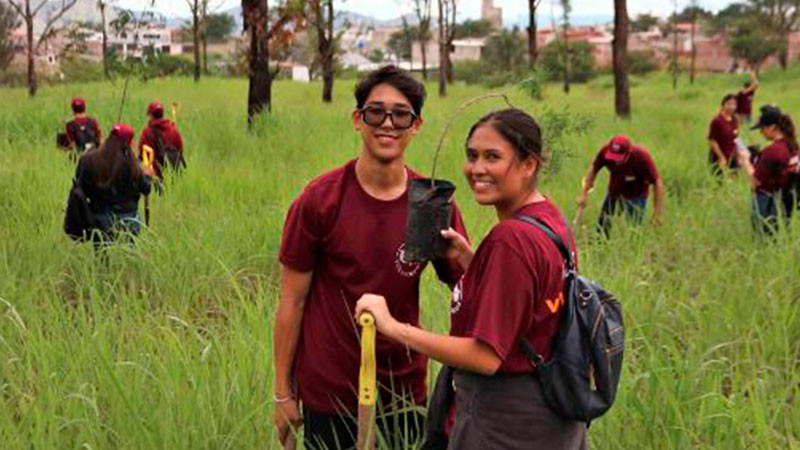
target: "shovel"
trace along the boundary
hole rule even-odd
[[[359,380],[359,394],[357,444],[357,450],[374,450],[376,442],[376,411],[375,407],[377,397],[375,348],[376,332],[374,315],[368,313],[362,313],[359,318],[359,323],[362,327],[361,342],[361,362]]]

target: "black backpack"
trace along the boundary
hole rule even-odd
[[[170,145],[167,145],[162,132],[153,126],[153,132],[155,140],[155,156],[160,168],[163,168],[165,163],[169,164],[176,172],[186,168],[186,163],[182,151]]]
[[[624,330],[621,306],[614,296],[593,281],[577,274],[574,255],[552,229],[542,222],[527,216],[517,216],[518,220],[534,225],[548,236],[558,248],[566,263],[565,292],[565,308],[562,314],[562,322],[554,339],[551,359],[545,362],[525,338],[520,345],[534,365],[545,401],[554,413],[565,419],[588,423],[604,414],[613,404],[621,374],[624,346]]]
[[[89,206],[89,200],[80,185],[77,179],[74,179],[72,188],[69,193],[66,208],[64,222],[64,232],[71,238],[76,241],[81,241],[86,240],[96,226],[94,218]]]
[[[76,122],[71,122],[72,130],[75,137],[75,141],[78,152],[84,152],[89,144],[92,144],[96,148],[99,144],[99,139],[89,121],[83,124],[79,124]]]

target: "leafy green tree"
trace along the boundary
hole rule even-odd
[[[492,31],[492,27],[491,23],[485,20],[472,20],[468,19],[455,25],[455,39],[487,37]]]
[[[235,21],[233,17],[228,14],[222,13],[217,14],[209,14],[205,25],[206,27],[205,31],[207,38],[213,42],[216,41],[221,41],[227,38],[233,33],[235,26]]]
[[[644,13],[640,14],[630,21],[631,31],[636,32],[645,32],[649,30],[653,27],[659,24],[659,19],[655,15]]]
[[[516,27],[512,30],[505,29],[496,34],[489,37],[483,50],[481,56],[481,61],[486,65],[496,70],[511,72],[515,71],[519,68],[527,65],[526,58],[526,42],[521,36],[518,29]]]
[[[786,42],[767,25],[756,18],[751,18],[750,20],[740,21],[731,32],[729,43],[730,50],[732,55],[747,62],[754,70],[758,71],[766,59],[773,55],[778,54],[785,49]]]
[[[574,42],[570,44],[569,61],[570,66],[569,79],[570,82],[581,83],[589,81],[596,75],[596,71],[592,44],[585,42]],[[563,52],[560,44],[556,42],[552,42],[543,48],[540,58],[542,68],[545,72],[548,81],[557,81],[564,79],[564,61]]]

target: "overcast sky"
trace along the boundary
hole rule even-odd
[[[335,8],[358,12],[383,20],[396,18],[402,14],[411,12],[410,0],[336,0]],[[573,15],[577,17],[582,16],[600,16],[613,17],[613,0],[573,0]],[[668,15],[673,9],[672,0],[628,0],[629,15],[634,16],[641,13],[650,13],[662,16]],[[522,0],[495,0],[495,5],[503,8],[504,21],[510,21],[527,14],[527,2]],[[156,0],[156,9],[165,14],[185,17],[190,14],[185,0]],[[459,0],[459,20],[480,17],[481,0]],[[716,11],[735,1],[733,0],[699,0],[700,6]],[[549,20],[552,10],[556,15],[560,11],[550,5],[558,0],[544,0],[541,9],[540,20]],[[118,0],[119,5],[128,8],[142,10],[149,0]],[[225,9],[240,5],[240,0],[211,0]],[[678,0],[678,6],[680,10],[688,4],[689,0]],[[271,5],[276,0],[270,0]]]

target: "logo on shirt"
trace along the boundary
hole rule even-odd
[[[420,272],[422,268],[422,264],[420,263],[410,262],[406,261],[405,254],[405,244],[403,243],[398,247],[396,254],[395,266],[398,273],[403,276],[409,278],[416,277]]]
[[[624,179],[625,182],[632,182],[637,180],[637,177],[632,175],[628,175],[630,176],[626,176]]]
[[[459,312],[462,306],[463,302],[463,275],[459,282],[455,286],[453,290],[451,304],[451,316]]]
[[[545,300],[545,303],[551,313],[554,314],[564,305],[565,301],[564,297],[563,292],[560,292],[558,298],[554,300]]]

